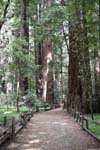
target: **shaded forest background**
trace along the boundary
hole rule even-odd
[[[67,111],[73,113],[73,114],[77,111],[84,113],[95,112],[100,112],[100,0],[56,0],[1,0],[0,3],[0,104],[20,105],[21,103],[25,103],[32,106],[36,104],[39,101],[50,104],[51,105],[58,104],[61,102],[65,102]]]

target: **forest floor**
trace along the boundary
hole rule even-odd
[[[12,142],[8,143],[8,142],[4,144],[4,145],[0,147],[0,150],[100,150],[100,143],[98,142],[84,131],[81,128],[70,115],[67,114],[60,109],[56,109],[49,111],[35,114],[33,118],[31,120],[27,125],[27,127],[22,130],[15,138]]]

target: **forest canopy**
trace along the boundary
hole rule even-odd
[[[67,111],[73,113],[77,111],[84,113],[91,113],[100,111],[100,0],[46,0],[1,0],[0,3],[0,104],[16,104],[23,102],[34,105],[37,101],[41,102],[45,102],[51,105],[58,104],[61,102],[65,102]]]

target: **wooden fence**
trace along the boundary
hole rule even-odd
[[[74,115],[76,122],[77,122],[81,125],[83,130],[85,130],[91,135],[95,138],[100,141],[100,137],[99,139],[89,128],[89,123],[94,123],[92,124],[99,125],[100,127],[100,122],[98,122],[94,120],[91,120],[93,119],[86,117],[88,116],[82,115],[80,114],[82,113],[76,112],[75,117]]]
[[[4,117],[4,119],[3,123],[0,127],[0,144],[2,144],[6,139],[11,138],[13,139],[18,132],[23,128],[26,127],[27,121],[29,121],[33,115],[34,113],[34,111],[27,111],[29,112],[24,112],[20,114],[20,115],[15,118],[9,119],[6,118],[8,117]]]
[[[42,106],[36,106],[36,112],[47,111],[53,109],[49,106],[44,106],[46,105]]]
[[[18,132],[23,128],[25,128],[27,123],[31,118],[35,112],[40,112],[41,110],[41,109],[45,111],[47,111],[53,108],[46,106],[41,107],[37,106],[36,107],[34,111],[30,111],[24,112],[19,115],[15,118],[9,119],[6,118],[8,117],[4,117],[3,123],[1,124],[0,125],[0,144],[1,144],[7,140],[5,139],[11,138],[9,139],[13,139]]]

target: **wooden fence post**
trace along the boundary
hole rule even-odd
[[[15,118],[12,118],[12,139],[14,139],[15,135]]]
[[[33,117],[33,109],[31,112],[31,117]]]
[[[86,120],[86,128],[88,129],[89,128],[88,124],[88,120]]]
[[[26,129],[26,114],[24,114],[23,121],[23,125]]]
[[[82,115],[79,115],[79,123],[81,123],[82,119]]]
[[[36,112],[39,112],[39,106],[36,106]]]
[[[79,113],[77,111],[76,116],[76,122],[78,122],[79,117]]]
[[[76,111],[74,114],[74,118],[76,118]]]
[[[82,127],[84,130],[84,115],[82,115]]]
[[[3,125],[6,126],[7,124],[7,117],[5,115],[4,120],[4,121]]]

